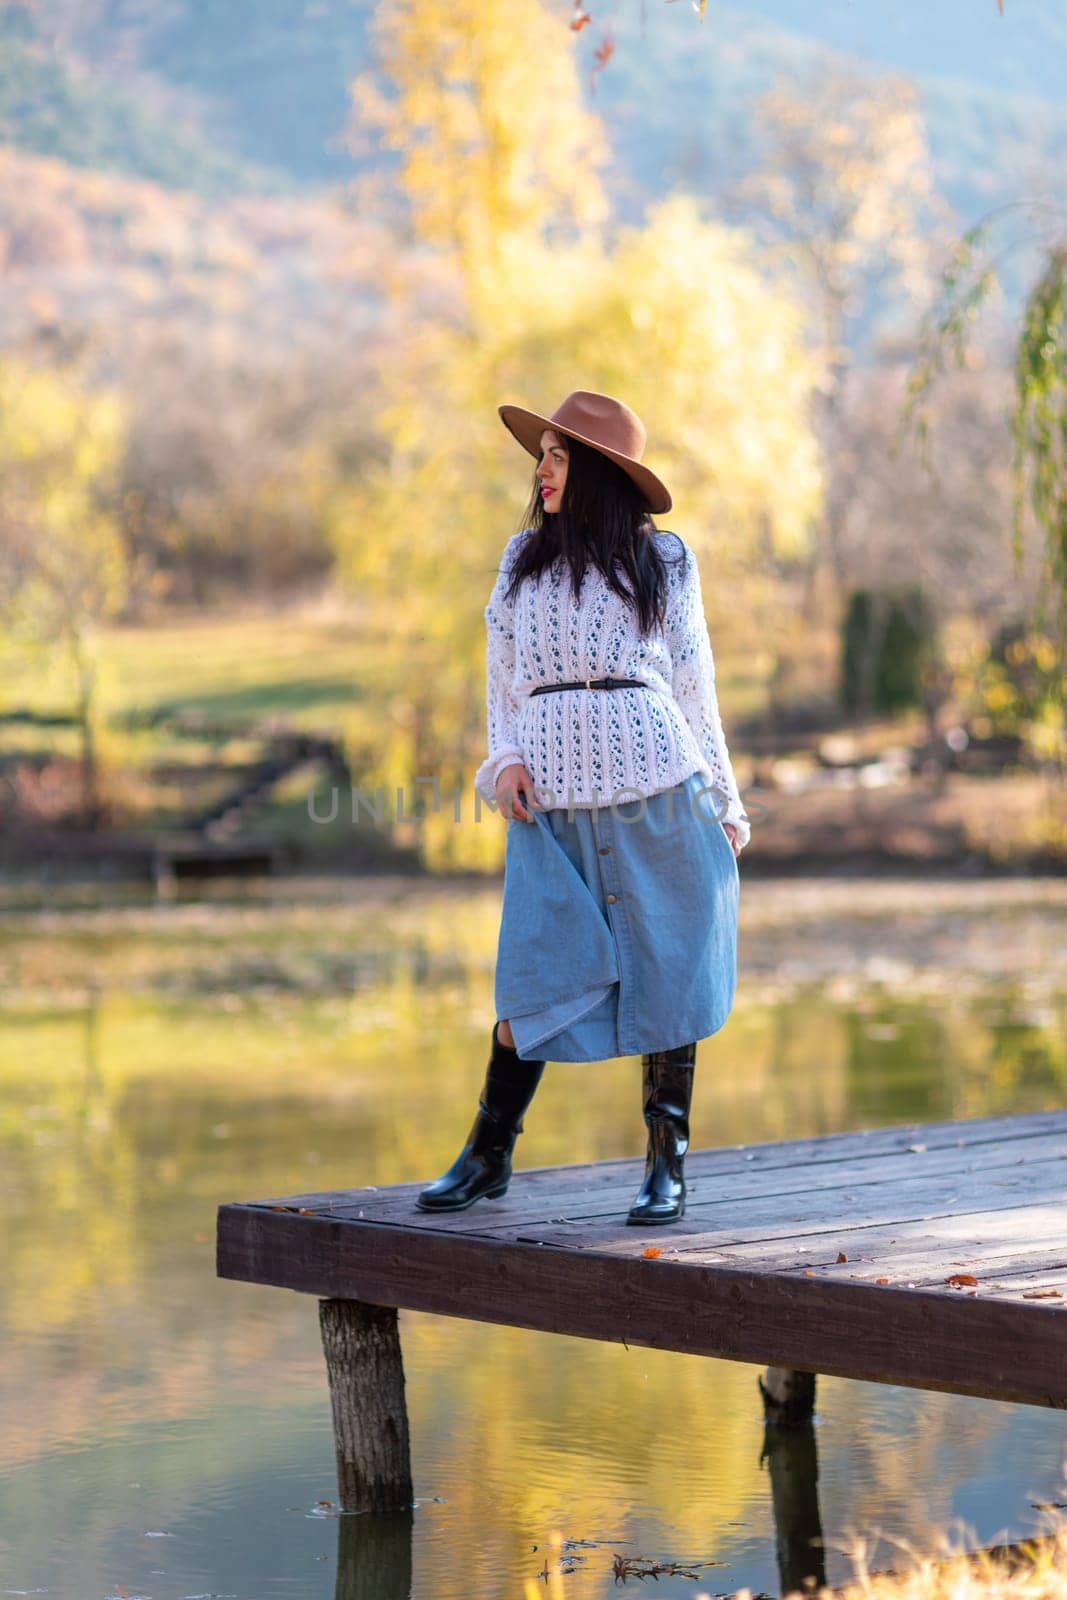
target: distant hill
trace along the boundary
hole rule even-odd
[[[131,175],[211,196],[237,192],[277,190],[293,186],[293,176],[282,167],[269,172],[228,144],[215,142],[204,127],[160,93],[160,84],[132,80],[127,86],[117,83],[43,33],[39,35],[0,8],[0,142],[34,154],[58,158],[75,166]]]
[[[615,0],[580,37],[579,52],[587,67],[604,26],[612,27],[618,48],[589,98],[606,121],[617,153],[617,187],[623,214],[637,214],[650,196],[676,183],[714,192],[743,164],[748,143],[748,109],[754,96],[774,80],[831,50],[847,51],[874,70],[904,70],[920,83],[940,185],[965,219],[1026,187],[1028,170],[1062,170],[1067,153],[1067,9],[1062,0],[1006,0],[1003,17],[992,0],[896,0],[893,5],[859,5],[856,0],[762,0],[743,6],[709,1],[703,22],[685,5]],[[36,5],[0,3],[0,134],[19,148],[208,194],[318,186],[343,179],[353,168],[338,138],[347,114],[348,82],[366,64],[372,0],[258,0],[254,6],[235,6],[231,0],[36,0]]]
[[[754,98],[781,75],[792,75],[826,58],[828,51],[846,51],[863,69],[903,71],[918,83],[938,184],[965,224],[987,209],[1034,186],[1035,174],[1057,174],[1067,163],[1067,8],[1058,0],[1006,0],[1007,17],[1000,18],[994,0],[895,0],[894,5],[862,5],[853,0],[822,0],[813,6],[797,0],[764,0],[752,7],[718,5],[709,0],[704,23],[682,5],[648,6],[643,24],[636,6],[621,13],[610,67],[597,77],[593,101],[610,128],[620,165],[642,198],[663,183],[716,193],[745,166],[751,147],[750,107]],[[589,54],[597,39],[591,26],[583,34]]]
[[[365,59],[370,4],[363,0],[260,0],[237,6],[229,0],[36,0],[32,7],[17,0],[0,0],[0,51],[11,63],[0,71],[0,114],[9,139],[24,149],[135,176],[172,182],[184,170],[186,188],[215,194],[223,181],[234,189],[320,185],[352,172],[351,160],[333,143],[347,116],[347,83]]]
[[[234,373],[237,386],[249,386],[268,409],[271,401],[260,374],[273,368],[292,374],[301,360],[325,373],[330,358],[366,354],[383,333],[393,332],[381,304],[382,265],[392,250],[386,231],[371,219],[355,216],[331,193],[295,196],[243,195],[212,201],[141,179],[84,170],[58,160],[0,148],[0,348],[40,337],[76,348],[84,330],[92,330],[94,358],[109,379],[134,370],[155,370],[164,390],[183,362]]]

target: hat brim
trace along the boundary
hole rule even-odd
[[[547,427],[561,434],[578,440],[611,459],[635,481],[645,497],[649,511],[654,514],[662,514],[672,509],[672,497],[663,482],[649,469],[633,458],[605,447],[596,441],[573,430],[562,427],[552,420],[515,405],[503,404],[498,407],[498,412],[505,425],[526,451],[535,457],[540,457],[540,436]]]

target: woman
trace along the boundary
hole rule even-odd
[[[538,464],[524,526],[509,541],[486,609],[488,755],[475,776],[476,789],[508,818],[503,906],[495,978],[497,1023],[478,1113],[464,1148],[448,1171],[418,1195],[422,1211],[456,1210],[508,1189],[514,1144],[548,1059],[585,1062],[641,1052],[648,1145],[644,1180],[626,1219],[630,1223],[672,1223],[685,1213],[684,1166],[697,1041],[721,1028],[735,996],[739,877],[736,859],[751,833],[731,767],[716,701],[714,666],[694,554],[677,535],[657,531],[649,516],[672,507],[667,488],[641,461],[647,435],[634,411],[611,396],[576,390],[548,419],[511,404],[498,408],[504,423]]]

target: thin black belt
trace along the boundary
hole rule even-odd
[[[609,689],[627,687],[648,687],[642,680],[606,677],[601,679],[576,680],[552,684],[540,685],[530,691],[531,696],[558,690],[579,689]]]

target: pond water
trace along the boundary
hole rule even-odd
[[[553,1532],[577,1542],[563,1592],[577,1600],[616,1594],[614,1555],[711,1564],[656,1582],[659,1597],[780,1589],[756,1367],[401,1312],[417,1503],[410,1519],[338,1519],[328,1394],[313,1298],[216,1280],[213,1234],[218,1203],[302,1191],[433,1178],[453,1159],[470,1124],[488,1050],[499,886],[484,882],[423,885],[384,879],[274,885],[155,905],[126,894],[10,891],[0,909],[0,1146],[5,1198],[0,1451],[0,1594],[47,1594],[64,1600],[396,1596],[517,1600],[545,1565]],[[698,1048],[693,1144],[736,1144],[925,1119],[964,1118],[1063,1106],[1067,1087],[1067,883],[1048,879],[956,883],[743,882],[739,991],[728,1025]],[[828,1583],[852,1576],[851,1533],[869,1534],[872,1565],[899,1564],[902,1548],[1021,1537],[1040,1525],[1035,1501],[1065,1498],[1063,1413],[821,1377],[814,1430]],[[643,1154],[638,1062],[550,1064],[515,1155],[520,1167]]]

